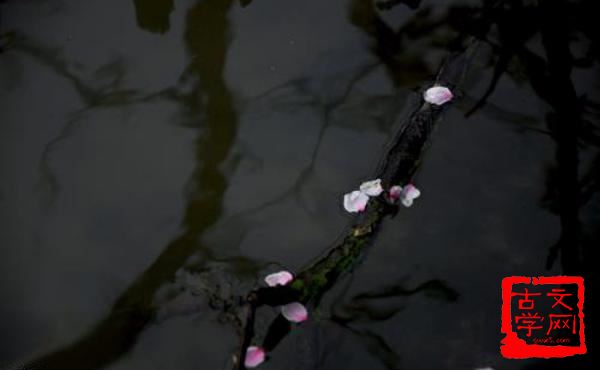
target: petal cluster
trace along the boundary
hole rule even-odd
[[[377,197],[384,191],[381,185],[381,179],[377,179],[364,182],[360,185],[359,190],[355,190],[351,192],[344,195],[343,201],[343,205],[345,210],[351,213],[356,213],[361,212],[365,210],[369,200],[369,197]]]
[[[308,320],[308,312],[305,306],[299,302],[292,302],[281,307],[281,312],[284,317],[290,322],[299,323]],[[269,287],[273,287],[280,286],[284,286],[290,283],[294,278],[292,273],[286,270],[281,271],[270,274],[265,277],[265,281]]]
[[[421,194],[419,189],[417,189],[414,185],[410,184],[407,184],[402,190],[400,196],[400,200],[402,204],[406,207],[408,207],[412,206],[414,199],[418,198]]]
[[[410,183],[403,187],[395,185],[390,188],[388,192],[388,198],[391,203],[399,202],[406,207],[411,207],[415,199],[419,197],[421,193],[414,185]]]
[[[305,306],[299,302],[294,302],[281,306],[281,313],[289,322],[300,323],[306,321],[308,318],[308,312]],[[249,346],[246,351],[246,355],[244,361],[244,366],[247,368],[253,368],[258,366],[266,360],[266,352],[263,347],[255,346]],[[289,271],[283,270],[267,275],[264,279],[268,286],[273,287],[280,286],[284,286],[290,283],[294,277]]]

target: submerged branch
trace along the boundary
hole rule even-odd
[[[291,285],[260,288],[253,291],[247,296],[246,303],[248,313],[240,350],[236,358],[236,368],[245,369],[244,360],[247,348],[251,343],[255,334],[254,325],[256,310],[263,305],[278,306],[296,301],[316,306],[325,292],[329,290],[342,275],[353,267],[365,249],[373,239],[383,218],[397,213],[397,206],[389,203],[383,195],[371,199],[365,212],[357,216],[341,240],[329,249],[325,255],[298,273]],[[433,130],[445,107],[432,105],[422,101],[420,106],[415,109],[394,137],[389,148],[376,173],[376,177],[381,178],[383,188],[409,183],[420,163],[424,151],[428,145]],[[476,49],[477,43],[473,40],[464,52],[452,55],[444,62],[434,83],[456,89],[462,81],[470,61]],[[288,321],[280,314],[270,325],[264,337],[263,348],[270,352],[290,331],[291,327]]]

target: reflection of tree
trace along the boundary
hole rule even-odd
[[[536,130],[549,135],[556,142],[556,164],[548,172],[544,205],[559,216],[561,229],[559,240],[551,247],[547,260],[547,268],[551,267],[559,255],[562,271],[570,275],[582,275],[586,280],[586,310],[594,310],[597,275],[590,259],[592,246],[597,244],[592,233],[584,234],[580,218],[580,207],[591,199],[590,193],[596,192],[600,173],[597,169],[599,164],[597,124],[585,118],[584,113],[593,111],[595,104],[584,97],[578,97],[571,75],[575,67],[591,67],[594,60],[599,61],[598,40],[590,14],[597,14],[597,2],[585,0],[579,1],[553,1],[531,2],[515,0],[495,3],[500,6],[485,7],[479,12],[467,17],[463,10],[456,8],[448,12],[446,21],[461,32],[470,32],[488,44],[497,58],[493,66],[493,75],[488,88],[467,115],[485,108],[489,97],[493,94],[501,77],[506,74],[519,81],[524,77],[513,70],[516,63],[524,70],[526,79],[539,99],[549,105],[551,110],[546,116],[547,130]],[[580,155],[582,144],[595,146],[595,157],[588,173],[580,175]],[[590,358],[578,356],[573,358],[540,364],[541,368],[552,368],[556,365],[583,366]],[[541,40],[544,58],[530,49],[531,41],[537,37]],[[587,46],[582,56],[576,58],[574,43],[579,40],[585,40]],[[593,335],[596,319],[587,315],[586,335]]]
[[[350,21],[374,40],[373,52],[382,62],[395,85],[419,84],[424,80],[431,78],[432,72],[422,59],[422,55],[417,54],[410,48],[406,46],[405,37],[409,37],[416,27],[436,27],[436,25],[426,25],[422,24],[424,12],[417,12],[406,25],[396,31],[384,22],[374,8],[371,0],[352,0],[350,7]],[[411,73],[406,73],[407,69]]]
[[[507,74],[516,79],[522,78],[508,67],[517,62],[523,69],[530,85],[541,100],[549,104],[553,111],[546,116],[547,130],[536,130],[549,134],[557,144],[556,167],[549,175],[545,204],[558,213],[561,221],[561,236],[556,246],[551,251],[548,262],[550,267],[559,251],[564,272],[572,274],[582,272],[584,262],[581,258],[579,208],[581,202],[579,177],[579,145],[581,141],[598,146],[597,137],[593,123],[581,116],[585,109],[594,109],[594,103],[578,97],[571,79],[573,68],[587,64],[589,59],[597,59],[595,37],[591,34],[585,13],[594,12],[593,2],[585,1],[568,2],[564,1],[542,2],[538,5],[517,1],[507,1],[501,6],[489,8],[478,17],[487,23],[485,27],[477,22],[477,18],[471,23],[459,25],[456,21],[448,20],[457,27],[481,30],[476,35],[487,42],[498,56],[494,68],[493,76],[488,88],[469,114],[485,107],[488,99],[493,93],[501,76]],[[582,57],[576,58],[570,50],[574,35],[585,38],[591,44]],[[545,59],[531,51],[528,46],[535,36],[540,36]],[[597,176],[591,172],[582,176],[584,189],[597,182]],[[497,25],[497,34],[491,31],[491,25]]]
[[[213,253],[199,242],[201,234],[218,219],[221,212],[221,201],[227,185],[225,178],[218,167],[226,158],[235,136],[237,120],[231,96],[223,80],[223,70],[228,41],[227,36],[227,13],[232,1],[214,0],[202,0],[188,12],[185,38],[192,61],[187,71],[188,76],[197,76],[200,85],[194,87],[189,94],[165,92],[167,96],[182,102],[192,121],[204,130],[196,143],[196,156],[197,166],[191,177],[187,202],[183,222],[183,232],[166,246],[158,258],[119,297],[108,315],[80,340],[61,349],[32,361],[32,367],[47,369],[97,369],[108,365],[130,349],[143,329],[154,316],[155,308],[153,301],[156,292],[161,285],[173,279],[175,273],[191,255],[197,253],[204,258],[210,257]],[[65,72],[65,76],[71,80],[78,91],[85,96],[89,95],[86,88],[75,78]]]
[[[135,4],[137,22],[139,27],[148,31],[158,33],[164,33],[168,31],[170,24],[169,19],[170,15],[174,8],[173,0],[134,0],[134,6]]]
[[[67,138],[74,134],[80,126],[88,113],[96,109],[117,107],[150,102],[159,99],[166,99],[178,102],[184,98],[175,88],[168,88],[155,92],[144,94],[136,90],[123,87],[122,80],[126,72],[126,67],[122,60],[116,59],[102,66],[96,71],[95,75],[109,81],[95,87],[94,83],[88,82],[74,71],[59,50],[45,47],[26,37],[15,34],[14,41],[11,45],[11,49],[29,56],[69,83],[83,103],[83,107],[70,115],[58,134],[45,145],[40,162],[40,179],[39,183],[48,193],[48,200],[51,204],[61,188],[52,170],[50,163],[52,151]]]

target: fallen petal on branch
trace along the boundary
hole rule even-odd
[[[368,202],[369,196],[358,190],[344,195],[343,203],[345,210],[352,213],[364,211]]]
[[[283,270],[275,273],[270,274],[265,277],[265,282],[266,282],[268,286],[273,287],[278,285],[282,285],[283,286],[287,284],[291,281],[293,280],[293,275],[288,271]]]
[[[265,358],[265,352],[263,348],[256,346],[248,346],[244,363],[245,367],[249,368],[253,368],[259,365],[264,362]]]
[[[410,207],[413,203],[414,199],[418,198],[421,194],[419,190],[412,184],[407,184],[402,190],[400,196],[400,200],[402,204],[406,207]]]
[[[365,182],[360,185],[360,191],[364,193],[369,196],[379,196],[383,191],[383,189],[381,185],[381,180],[379,179],[369,181]]]
[[[431,104],[437,105],[441,105],[451,100],[452,100],[453,96],[452,92],[446,87],[440,86],[435,86],[426,90],[423,97],[425,101]]]
[[[308,319],[308,314],[307,310],[304,305],[298,302],[295,302],[288,304],[281,307],[281,313],[288,321],[298,323],[302,322]]]

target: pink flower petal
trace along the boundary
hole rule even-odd
[[[343,203],[345,210],[352,213],[359,212],[363,211],[365,209],[369,199],[368,195],[367,195],[360,191],[354,191],[344,195]]]
[[[408,197],[412,199],[415,199],[419,197],[421,193],[419,189],[417,189],[413,184],[409,184],[404,187],[403,192],[404,196]]]
[[[412,206],[414,199],[418,198],[421,194],[419,190],[412,184],[408,184],[403,188],[401,193],[400,196],[400,200],[402,204],[406,207],[408,207]]]
[[[365,182],[360,185],[360,191],[364,193],[369,196],[379,196],[383,191],[383,189],[381,185],[381,180],[379,179],[369,181]]]
[[[297,323],[302,322],[308,319],[308,314],[307,310],[304,305],[298,302],[294,302],[288,304],[281,307],[281,313],[288,321]]]
[[[424,94],[424,100],[431,104],[437,105],[441,105],[451,100],[452,100],[453,96],[452,92],[446,87],[442,86],[435,86],[426,90]]]
[[[282,285],[283,286],[287,284],[291,281],[293,280],[293,275],[288,271],[283,270],[275,273],[269,274],[269,275],[265,277],[265,282],[266,282],[268,286],[273,287],[278,285]]]
[[[249,346],[246,352],[246,356],[244,362],[245,367],[249,368],[253,368],[261,364],[265,359],[265,352],[263,348],[255,346]]]
[[[398,185],[393,185],[389,190],[389,198],[391,202],[396,202],[400,197],[402,191],[402,187]]]

